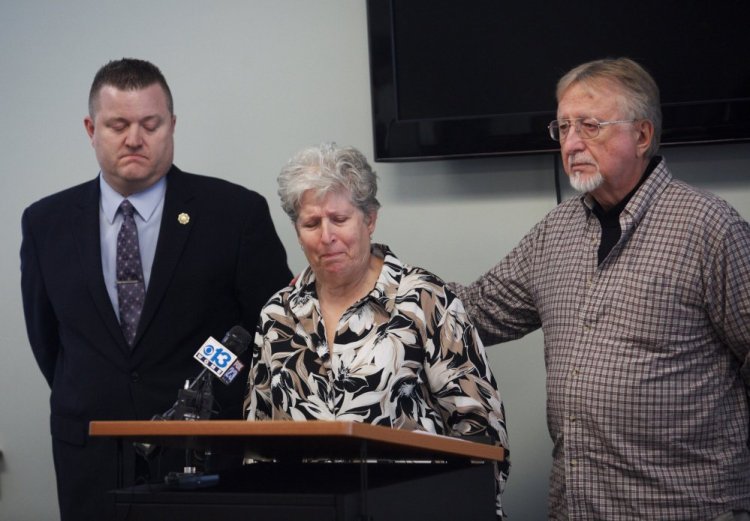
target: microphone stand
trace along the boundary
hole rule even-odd
[[[151,421],[190,420],[208,420],[214,412],[213,376],[205,367],[192,383],[186,381],[184,387],[178,391],[177,400],[173,406],[163,414],[154,415]],[[196,457],[190,449],[186,449],[185,465],[182,473],[170,472],[165,478],[166,484],[171,487],[191,489],[210,486],[216,484],[219,478],[218,474],[206,475],[196,469],[195,461]],[[222,342],[230,351],[238,356],[245,352],[253,336],[240,326],[234,326],[225,335]],[[147,443],[134,443],[135,450],[146,458],[156,449],[154,445]],[[221,380],[228,384],[243,367],[241,363],[236,362],[230,369],[234,371],[228,381]],[[210,449],[204,451],[203,469],[207,469],[211,453]]]
[[[169,420],[202,420],[209,419],[213,411],[214,400],[211,376],[205,368],[189,385],[187,380],[184,388],[178,391],[178,397],[173,407],[162,415],[152,419]]]
[[[192,382],[186,381],[184,387],[178,391],[177,401],[169,410],[160,415],[156,415],[151,419],[157,421],[202,420],[209,419],[213,413],[214,399],[211,374],[205,369]],[[196,458],[191,449],[187,448],[185,452],[185,465],[182,472],[170,472],[165,477],[165,483],[171,487],[183,489],[192,489],[213,486],[218,482],[219,475],[206,475],[196,467]],[[155,449],[149,444],[135,444],[142,446],[136,448],[147,454]],[[211,451],[206,451],[202,467],[207,468]]]

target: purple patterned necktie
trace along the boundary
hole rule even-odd
[[[123,216],[123,221],[117,239],[116,262],[116,272],[118,301],[121,325],[126,341],[132,347],[141,313],[145,295],[145,287],[141,262],[137,230],[134,218],[134,206],[126,199],[121,204],[119,208]]]

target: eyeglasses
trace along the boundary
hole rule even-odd
[[[636,119],[608,121],[599,121],[594,118],[580,118],[574,119],[553,120],[548,126],[550,136],[553,140],[563,142],[566,138],[573,127],[581,139],[591,139],[598,136],[602,127],[615,124],[632,123],[636,121]]]

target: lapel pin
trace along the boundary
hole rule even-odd
[[[177,218],[178,222],[182,225],[185,225],[189,223],[190,219],[190,218],[189,214],[183,212],[179,214]]]

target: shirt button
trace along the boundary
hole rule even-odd
[[[140,380],[140,375],[135,371],[133,371],[130,376],[131,378],[131,382],[136,383]]]
[[[571,415],[570,414],[569,419],[571,423],[575,423],[576,419],[576,416],[575,415]]]
[[[577,369],[573,369],[571,372],[572,377],[575,378],[579,376],[579,370]]]
[[[571,467],[575,467],[577,464],[577,460],[575,459],[571,459],[570,462],[569,461]]]

